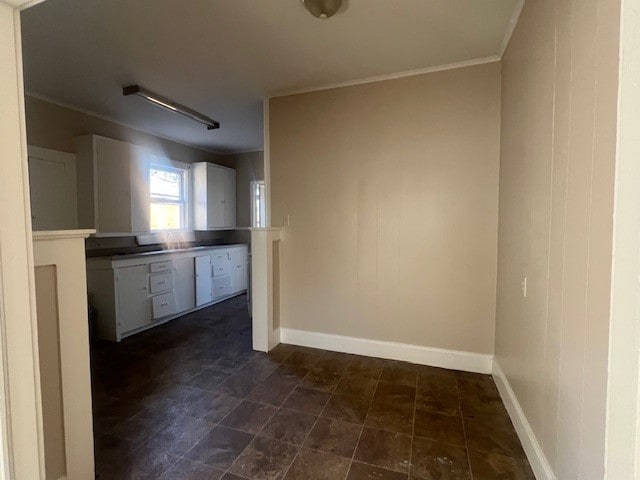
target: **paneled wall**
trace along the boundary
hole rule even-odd
[[[502,64],[502,114],[496,344],[496,360],[505,373],[558,480],[599,480],[603,479],[613,201],[615,161],[619,0],[543,0],[526,3]],[[522,280],[527,277],[527,297],[523,297]]]
[[[493,63],[375,83],[270,99],[269,105],[272,220],[274,226],[285,225],[281,247],[281,280],[280,311],[281,327],[308,331],[480,353],[493,353],[495,304],[499,147],[500,63]]]

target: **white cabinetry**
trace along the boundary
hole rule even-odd
[[[74,155],[68,153],[28,146],[28,159],[32,223],[33,230],[66,230],[78,228],[76,183],[76,160]]]
[[[211,255],[203,255],[195,258],[195,273],[196,305],[199,306],[206,304],[212,301],[213,297],[212,292],[212,280]]]
[[[91,303],[96,310],[97,320],[97,331],[100,338],[115,341],[172,319],[180,315],[242,293],[247,289],[248,249],[245,244],[219,247],[204,247],[174,251],[166,253],[158,252],[143,254],[87,259],[88,289]]]
[[[131,144],[94,135],[76,136],[77,158],[76,166],[77,174],[78,214],[79,225],[83,228],[95,228],[98,234],[144,233],[149,231],[148,184],[142,162],[137,160],[137,149]]]
[[[200,162],[193,165],[194,207],[194,222],[196,230],[205,230],[221,228],[234,228],[236,224],[236,173],[233,169],[205,162]]]
[[[193,258],[188,257],[174,260],[174,267],[176,312],[180,312],[192,309],[196,306],[196,287],[194,281],[196,275]]]
[[[246,246],[233,249],[230,253],[231,283],[231,291],[242,291],[247,290],[248,280],[248,250]]]
[[[146,326],[152,322],[152,317],[151,300],[149,296],[149,278],[147,265],[134,266],[119,268],[115,270],[117,289],[117,298],[118,326],[124,331],[134,330]]]

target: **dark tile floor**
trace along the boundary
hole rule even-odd
[[[535,479],[491,377],[371,358],[282,345],[269,354],[252,352],[250,322],[244,297],[238,297],[115,344],[97,344],[92,351],[92,365],[96,446],[96,465],[99,480],[157,479],[166,480],[298,480],[531,480]]]

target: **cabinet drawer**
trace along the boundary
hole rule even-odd
[[[173,267],[173,262],[172,260],[168,260],[166,261],[150,263],[150,270],[152,273],[172,271]]]
[[[175,301],[174,296],[172,292],[159,295],[155,296],[152,301],[153,307],[153,315],[154,319],[158,319],[170,315],[175,314]]]
[[[229,275],[231,272],[231,258],[228,252],[224,251],[225,252],[213,253],[212,255],[213,277]]]
[[[166,291],[172,291],[174,286],[172,273],[164,273],[166,274],[150,275],[150,289],[151,293],[156,293]]]
[[[227,275],[227,276],[214,277],[213,282],[213,295],[214,299],[226,296],[231,294],[231,277]]]

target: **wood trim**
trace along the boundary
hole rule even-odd
[[[523,9],[524,8],[525,0],[518,0],[518,3],[516,5],[503,40],[500,52],[500,58],[502,58],[508,46],[512,36],[514,32]]]
[[[537,480],[556,480],[556,477],[534,433],[518,400],[497,360],[494,359],[493,366],[493,376],[501,397],[518,435]]]
[[[280,341],[283,343],[339,352],[396,360],[437,367],[471,372],[488,374],[492,372],[493,355],[442,349],[401,343],[360,338],[285,328],[280,327]]]
[[[501,56],[495,54],[494,56],[479,58],[466,61],[453,63],[400,72],[335,83],[300,89],[275,93],[267,97],[266,99],[313,92],[345,87],[391,80],[443,71],[497,62],[501,61]],[[267,145],[265,142],[265,159],[266,157]],[[269,132],[265,125],[265,135]]]
[[[84,239],[92,231],[89,231],[56,232],[40,236],[34,247],[34,267],[55,265],[57,294],[56,299],[59,334],[60,365],[66,465],[66,477],[70,480],[83,480],[95,477],[93,438],[91,386],[89,360],[90,356],[89,347],[86,269]]]

